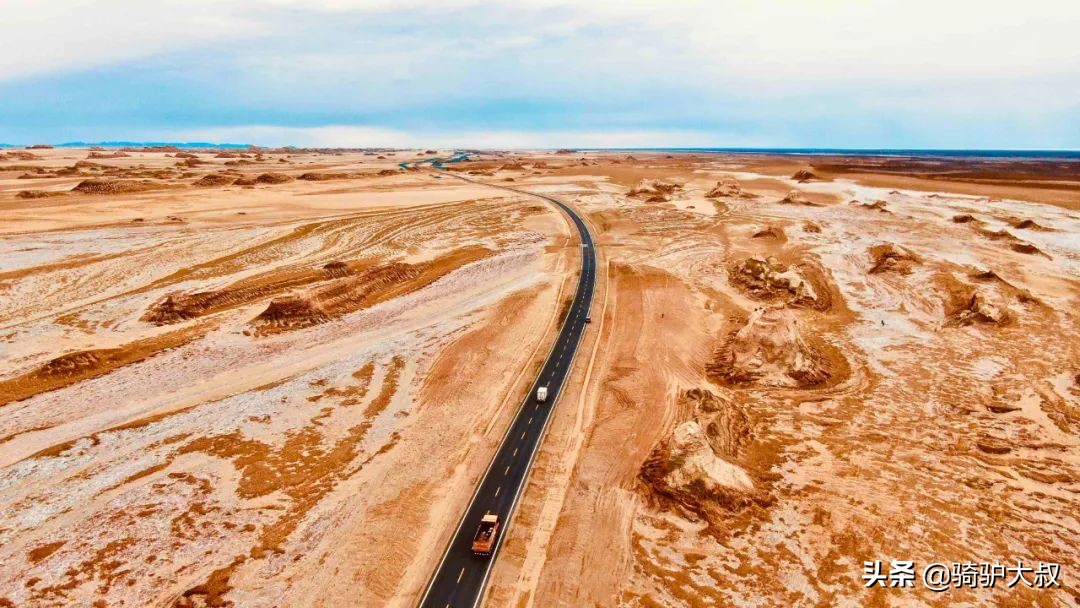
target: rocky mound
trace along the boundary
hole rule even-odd
[[[252,322],[262,333],[291,329],[297,329],[311,326],[329,321],[332,317],[310,298],[292,295],[273,299],[265,310],[256,317]]]
[[[1011,249],[1016,252],[1026,254],[1033,255],[1037,254],[1046,255],[1044,252],[1034,245],[1026,242],[1017,242],[1010,245]]]
[[[753,437],[750,421],[745,411],[729,399],[720,396],[708,390],[695,388],[684,392],[682,400],[685,406],[693,411],[695,418],[704,430],[707,439],[714,452],[721,456],[734,459],[740,456],[751,441]]]
[[[1006,441],[1000,438],[992,437],[980,437],[975,442],[975,448],[986,454],[995,455],[1003,455],[1012,452],[1012,447]]]
[[[720,457],[715,453],[699,423],[693,419],[677,426],[670,435],[656,446],[640,468],[639,477],[655,502],[675,506],[695,519],[699,518],[713,523],[727,511],[739,511],[754,504],[754,481],[743,468]]]
[[[25,190],[17,192],[16,197],[22,199],[38,199],[62,196],[67,193],[55,191],[35,190]]]
[[[381,297],[395,292],[396,288],[408,289],[409,283],[423,274],[423,267],[397,262],[371,269],[360,275],[351,275],[345,262],[329,262],[323,269],[326,274],[343,276],[304,293],[273,299],[268,308],[251,321],[258,335],[263,335],[307,327],[328,321],[334,317],[353,312],[377,302]]]
[[[988,269],[986,270],[976,271],[971,274],[971,278],[981,281],[999,282],[1003,284],[1009,285],[1009,283],[997,273],[992,270]]]
[[[790,178],[801,183],[805,183],[818,178],[812,171],[808,170],[799,170]]]
[[[754,256],[740,261],[734,264],[729,274],[731,282],[744,290],[757,299],[770,299],[781,297],[787,299],[790,305],[817,306],[819,297],[815,287],[793,268],[788,267],[771,257]]]
[[[151,356],[170,344],[177,344],[175,336],[159,336],[159,337],[127,344],[119,348],[98,349],[77,351],[59,356],[20,375],[0,380],[0,406],[65,386],[106,373],[119,366]]]
[[[993,230],[982,229],[977,227],[976,230],[983,236],[992,240],[1000,240],[1015,241],[1019,240],[1018,237],[1003,229],[995,231]]]
[[[1023,229],[1039,231],[1051,232],[1055,229],[1043,226],[1030,219],[1025,219],[1021,220],[1016,220],[1010,223],[1015,229]]]
[[[34,153],[25,151],[17,151],[0,152],[0,161],[28,161],[42,159],[43,157]]]
[[[207,309],[211,307],[215,298],[215,292],[203,292],[188,294],[180,292],[171,292],[158,301],[154,303],[140,319],[140,320],[158,325],[172,324],[195,318],[205,313]]]
[[[756,195],[744,191],[735,179],[726,177],[718,181],[714,187],[705,194],[705,198],[755,198]]]
[[[264,173],[255,178],[255,183],[262,184],[274,185],[287,183],[293,181],[293,178],[287,175],[279,173],[267,172],[269,173]]]
[[[124,152],[116,151],[118,152],[109,153],[93,151],[88,154],[87,159],[106,159],[123,158],[130,157],[130,155]]]
[[[954,216],[951,218],[954,223],[966,223],[977,222],[978,220],[969,214],[960,214]]]
[[[370,269],[358,276],[331,283],[314,291],[313,298],[323,310],[339,314],[355,311],[377,299],[380,294],[418,278],[423,273],[423,268],[417,265],[396,262]]]
[[[868,252],[871,261],[870,274],[875,274],[891,272],[902,274],[910,274],[913,266],[920,263],[919,257],[909,250],[893,243],[888,242],[871,247]]]
[[[300,294],[272,301],[270,307],[252,321],[258,335],[273,333],[304,327],[367,308],[389,299],[421,289],[456,269],[490,255],[490,250],[482,247],[466,247],[421,264],[394,262],[366,269],[355,275],[347,268],[342,271],[341,262],[332,262],[318,274],[320,280],[327,278],[324,273],[343,272],[348,274],[342,278],[336,278]],[[297,286],[297,280],[289,284]]]
[[[350,275],[350,271],[347,263],[342,261],[332,261],[325,264],[323,268],[327,275],[334,278],[338,278]]]
[[[860,206],[865,209],[874,210],[885,213],[892,213],[887,207],[887,202],[883,200],[878,200],[872,203],[861,203]]]
[[[79,160],[70,168],[77,171],[80,170],[90,170],[95,171],[99,170],[112,169],[109,165],[93,162],[86,160]]]
[[[768,226],[756,231],[752,234],[752,238],[757,238],[779,240],[785,239],[785,235],[782,228],[775,226]]]
[[[354,177],[353,174],[346,172],[306,172],[298,177],[299,180],[310,181],[326,181],[342,179],[347,179]]]
[[[1001,289],[996,289],[986,286],[977,287],[959,280],[950,274],[942,274],[935,279],[942,292],[946,326],[964,326],[976,323],[994,325],[1006,325],[1015,320],[1016,316],[1009,304],[1007,296]]]
[[[108,173],[111,175],[120,176],[128,178],[144,178],[162,180],[173,179],[177,173],[170,168],[164,168],[162,169],[137,169],[115,170]]]
[[[383,169],[376,174],[379,176],[388,176],[397,175],[398,171],[391,169]],[[486,173],[486,175],[491,175],[491,173]]]
[[[36,179],[40,178],[57,177],[54,173],[47,172],[43,167],[25,166],[19,166],[0,168],[0,170],[9,171],[22,170],[29,171],[18,176],[18,179]]]
[[[333,261],[318,269],[296,269],[248,278],[218,289],[193,293],[171,292],[151,305],[140,320],[158,325],[177,323],[227,309],[246,305],[272,298],[306,286],[351,275],[348,263],[343,261]]]
[[[152,182],[131,180],[93,179],[88,179],[81,182],[72,189],[72,191],[89,194],[120,194],[141,192],[160,187]]]
[[[811,206],[821,206],[818,204],[806,199],[804,193],[798,190],[792,190],[784,197],[777,202],[780,204],[798,205]]]
[[[674,510],[692,520],[703,520],[708,523],[707,532],[722,538],[730,532],[730,527],[724,524],[733,515],[745,513],[747,509],[758,510],[770,506],[774,501],[768,490],[768,479],[755,478],[747,465],[756,461],[749,453],[754,437],[750,420],[743,408],[728,399],[704,389],[691,389],[680,395],[678,411],[693,411],[693,418],[678,425],[671,433],[657,444],[639,469],[639,478],[646,499],[651,506]]]
[[[42,377],[65,377],[82,375],[97,369],[103,362],[100,356],[92,351],[82,351],[64,355],[47,362],[37,370],[37,374]]]
[[[976,291],[971,297],[965,307],[952,315],[955,322],[960,325],[965,325],[974,322],[1002,325],[1008,324],[1014,319],[1014,315],[1005,301],[991,292],[980,292]]]
[[[812,221],[808,221],[803,224],[803,230],[808,233],[821,233],[822,229],[820,225]]]
[[[682,189],[682,185],[661,180],[657,180],[643,179],[634,187],[626,195],[635,198],[643,199],[647,202],[667,202],[675,192]]]
[[[199,187],[219,187],[232,185],[238,179],[234,176],[223,174],[207,174],[202,177],[193,183],[194,186]]]
[[[518,162],[513,162],[504,164],[498,168],[498,171],[526,171],[526,167]]]
[[[790,310],[782,308],[763,308],[752,313],[745,326],[730,335],[723,345],[716,352],[708,368],[709,375],[729,385],[753,383],[765,386],[788,387],[810,387],[823,384],[833,377],[830,363],[826,356],[807,342],[803,335],[801,324]]]

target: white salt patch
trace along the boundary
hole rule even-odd
[[[970,369],[971,373],[980,378],[986,380],[991,380],[1001,373],[1000,372],[1008,366],[1008,361],[1000,357],[984,357],[973,362]]]

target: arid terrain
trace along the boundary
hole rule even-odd
[[[489,186],[509,186],[559,197],[590,222],[602,270],[588,331],[489,583],[487,606],[1071,606],[1080,603],[1080,236],[1080,163],[1073,161],[851,158],[648,152],[479,152],[446,168],[470,182],[408,163],[453,151],[86,149],[0,149],[0,606],[320,606],[412,606],[416,601],[555,335],[578,271],[578,243],[565,218],[541,199]],[[865,561],[1060,563],[1059,587],[1051,589],[865,589],[861,578]]]

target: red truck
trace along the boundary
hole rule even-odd
[[[496,540],[500,527],[500,522],[497,515],[489,513],[483,516],[479,526],[472,542],[472,551],[475,555],[490,556],[494,548]]]

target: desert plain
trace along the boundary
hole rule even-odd
[[[589,222],[601,271],[589,329],[488,584],[486,606],[1070,606],[1080,602],[1080,260],[1080,162],[1064,159],[809,156],[657,151],[475,151],[440,170],[416,161],[460,156],[451,150],[158,149],[0,149],[0,606],[414,606],[553,339],[573,290],[581,249],[564,215],[531,192],[559,197]],[[860,576],[867,561],[1060,563],[1058,587],[946,590],[866,588]]]

